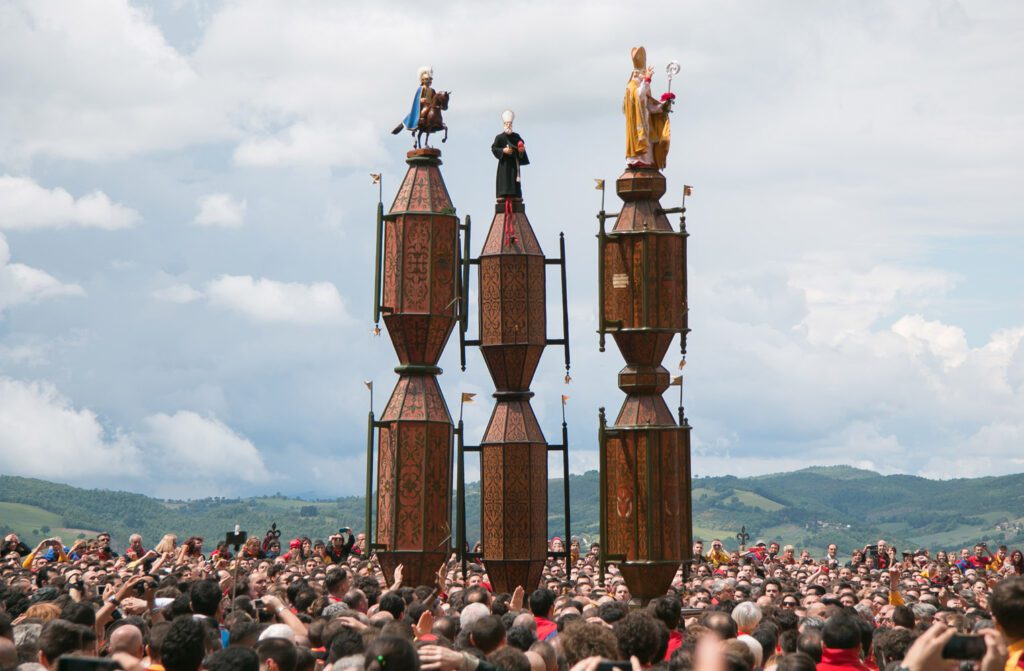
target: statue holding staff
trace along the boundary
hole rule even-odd
[[[631,50],[633,68],[626,90],[623,103],[623,110],[626,120],[626,157],[628,167],[665,168],[670,139],[669,115],[675,96],[669,91],[658,100],[651,94],[650,87],[654,68],[647,66],[645,47],[638,47]],[[678,63],[669,65],[669,80],[678,70]]]

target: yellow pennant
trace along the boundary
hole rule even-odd
[[[374,185],[379,184],[381,179],[381,173],[370,173],[371,178]]]
[[[682,376],[673,376],[671,381],[670,386],[681,386],[682,382]]]
[[[598,179],[594,178],[595,185],[595,189],[598,190],[602,190],[602,192],[605,188],[605,180],[603,179]]]
[[[463,392],[461,395],[461,403],[475,403],[474,399],[477,393],[471,393]]]
[[[567,395],[562,395],[561,397],[562,405],[565,406],[570,397]]]

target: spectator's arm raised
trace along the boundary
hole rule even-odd
[[[273,595],[268,594],[263,596],[263,600],[266,608],[270,611],[276,614],[277,618],[283,623],[289,626],[297,636],[307,637],[308,633],[306,626],[295,614],[291,612],[279,598]]]

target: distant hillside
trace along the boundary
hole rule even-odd
[[[736,546],[735,534],[745,525],[751,542],[775,539],[821,552],[828,542],[837,542],[843,551],[884,537],[901,549],[922,546],[947,549],[978,541],[1024,545],[1024,474],[984,478],[934,481],[908,475],[885,475],[838,465],[749,478],[713,477],[695,479],[693,493],[695,534],[704,538],[719,537],[730,547]],[[342,526],[363,527],[364,510],[361,496],[315,501],[276,496],[235,499],[213,498],[190,501],[164,501],[137,494],[84,489],[33,479],[0,475],[0,532],[16,531],[31,542],[56,533],[67,539],[109,529],[122,543],[133,530],[141,533],[150,546],[164,533],[204,536],[209,545],[237,523],[252,534],[262,535],[272,522],[276,522],[286,538],[303,534],[320,539]],[[598,477],[594,471],[570,478],[573,534],[592,540],[598,536]],[[561,479],[549,482],[549,535],[565,535]],[[468,536],[472,540],[479,536],[479,483],[467,487]]]

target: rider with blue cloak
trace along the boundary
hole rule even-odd
[[[401,124],[391,132],[397,134],[404,130],[415,130],[429,108],[433,105],[435,92],[431,86],[432,82],[432,69],[429,65],[419,68],[419,77],[421,84],[418,88],[413,100],[410,112],[403,120]]]

